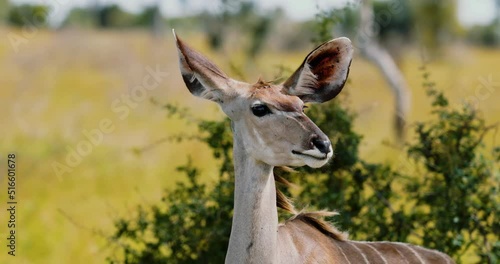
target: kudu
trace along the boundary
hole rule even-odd
[[[225,114],[231,119],[234,139],[234,157],[235,176],[234,213],[226,263],[397,263],[454,263],[452,259],[441,252],[403,243],[391,242],[365,242],[348,240],[346,235],[321,219],[322,216],[335,214],[327,211],[304,213],[298,213],[286,222],[278,224],[277,206],[294,212],[293,205],[276,189],[273,171],[274,166],[301,166],[306,165],[315,168],[325,165],[333,155],[332,147],[329,138],[303,113],[304,103],[310,102],[321,103],[332,99],[342,90],[347,78],[353,54],[353,48],[348,38],[338,38],[322,44],[307,55],[304,61],[291,77],[282,84],[277,85],[260,80],[254,84],[245,83],[230,78],[204,56],[189,47],[174,34],[178,50],[180,69],[185,84],[193,95],[213,101],[219,104]]]

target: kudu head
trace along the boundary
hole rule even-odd
[[[303,113],[304,103],[312,102],[321,103],[332,99],[342,90],[347,78],[353,53],[353,46],[348,38],[339,38],[326,42],[309,53],[302,64],[287,81],[278,85],[265,82],[260,80],[254,84],[250,84],[231,79],[214,64],[205,57],[188,46],[174,34],[178,50],[179,60],[182,77],[187,87],[192,94],[218,103],[226,115],[232,120],[234,133],[238,133],[243,142],[241,142],[248,156],[272,166],[301,166],[320,167],[327,163],[332,156],[333,152],[329,138]]]

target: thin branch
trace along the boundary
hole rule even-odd
[[[80,229],[84,230],[92,234],[93,235],[103,238],[110,244],[114,244],[122,247],[126,246],[118,240],[107,235],[101,230],[93,228],[88,227],[78,222],[70,216],[70,215],[60,208],[56,210],[67,220],[76,227]]]
[[[199,136],[195,135],[191,135],[177,134],[178,135],[167,136],[160,138],[153,142],[142,147],[139,147],[133,148],[134,153],[139,154],[149,151],[157,147],[166,142],[178,141],[183,140],[188,140],[199,139]]]

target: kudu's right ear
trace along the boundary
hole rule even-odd
[[[232,80],[214,64],[209,60],[198,52],[187,46],[173,31],[178,51],[180,71],[181,71],[182,77],[188,89],[193,95],[220,103],[224,101],[224,98],[232,93],[230,84]]]

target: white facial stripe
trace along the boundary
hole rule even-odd
[[[257,105],[266,105],[264,103],[258,100],[259,101],[254,101],[256,102],[252,103],[251,107],[253,107]]]
[[[294,112],[284,111],[278,110],[274,110],[274,113],[277,113],[283,115],[296,116],[300,116],[301,114],[302,113]]]
[[[305,126],[302,121],[301,123],[298,119],[297,121],[297,117],[299,117],[303,114],[302,113],[292,112],[279,111],[275,111],[275,113],[287,116],[297,123],[302,129],[307,130],[306,126]]]

